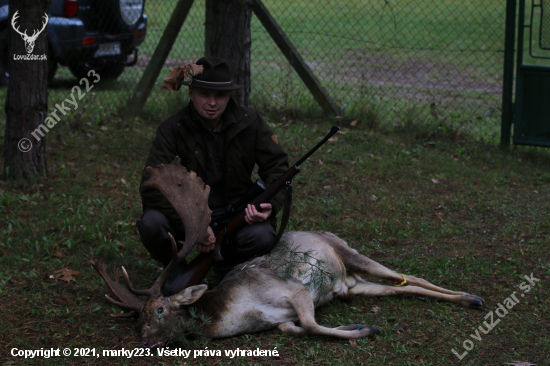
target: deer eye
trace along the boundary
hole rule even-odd
[[[164,309],[162,308],[158,308],[158,310],[157,310],[159,314],[163,313]]]

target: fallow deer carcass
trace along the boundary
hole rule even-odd
[[[108,301],[131,311],[118,316],[139,316],[142,335],[142,347],[162,347],[176,334],[192,335],[210,338],[227,337],[266,330],[277,327],[286,334],[295,336],[312,335],[324,335],[349,339],[363,338],[380,332],[375,327],[353,324],[330,328],[318,325],[314,318],[314,309],[336,297],[348,297],[352,295],[381,296],[404,294],[427,296],[452,302],[460,305],[480,309],[484,302],[482,298],[462,292],[455,292],[434,285],[425,280],[408,275],[399,274],[360,254],[335,235],[327,232],[287,232],[282,241],[270,254],[256,258],[237,266],[213,289],[207,291],[207,285],[203,284],[189,287],[171,297],[163,297],[161,290],[169,274],[191,250],[196,243],[207,241],[207,226],[210,220],[210,212],[207,203],[210,188],[193,172],[187,172],[177,157],[172,164],[147,169],[152,178],[143,185],[159,189],[170,201],[182,219],[186,234],[185,242],[180,250],[176,250],[176,242],[172,242],[173,259],[149,290],[136,290],[132,288],[128,275],[123,268],[127,289],[116,281],[111,280],[102,265],[92,260],[91,262],[120,301],[115,300],[106,295]],[[288,244],[293,252],[302,254],[290,270],[288,278],[281,278],[281,266],[288,262]],[[365,281],[359,276],[372,276],[404,285],[400,286],[384,285]],[[314,276],[321,280],[321,286],[306,286],[314,282]],[[296,320],[300,322],[300,326],[295,325]]]

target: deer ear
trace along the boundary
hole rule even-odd
[[[193,303],[199,299],[209,287],[205,284],[198,285],[189,287],[177,294],[170,296],[170,299],[172,303],[172,307],[176,308],[183,305],[188,305]]]

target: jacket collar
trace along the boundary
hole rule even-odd
[[[226,142],[228,143],[240,132],[246,128],[251,124],[251,119],[248,113],[244,109],[237,105],[237,103],[231,97],[227,107],[227,108],[234,118],[236,123],[228,128],[226,138]]]

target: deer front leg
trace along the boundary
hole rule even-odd
[[[354,339],[363,338],[381,332],[375,327],[364,326],[357,324],[352,324],[335,328],[329,328],[318,325],[314,318],[314,305],[309,292],[305,290],[299,292],[289,300],[295,311],[301,324],[301,327],[296,326],[293,322],[289,321],[278,325],[278,328],[286,334],[291,336],[322,335],[342,338],[347,339]]]
[[[473,295],[446,290],[446,293],[434,291],[421,287],[412,285],[399,287],[372,283],[355,277],[348,276],[346,279],[346,283],[349,288],[349,292],[354,295],[377,296],[388,296],[398,294],[405,294],[425,296],[443,300],[458,304],[467,307],[471,307],[479,310],[485,301],[481,298]],[[408,282],[408,276],[406,276],[407,280]]]

